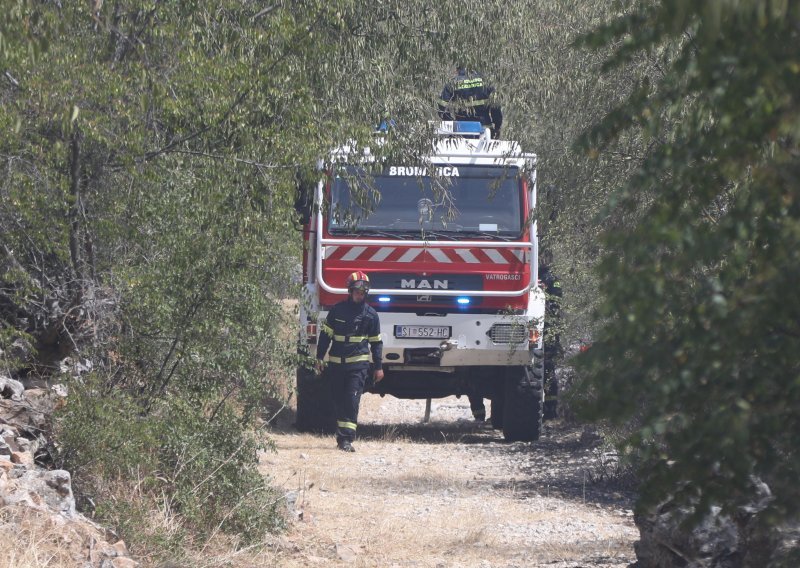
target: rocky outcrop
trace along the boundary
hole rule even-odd
[[[0,374],[0,519],[5,544],[19,542],[20,549],[25,549],[27,545],[25,534],[47,535],[37,540],[37,546],[47,546],[49,542],[58,555],[57,565],[104,568],[129,568],[139,565],[129,556],[124,543],[76,511],[70,472],[62,470],[49,470],[36,463],[37,452],[45,447],[51,413],[66,402],[66,391],[62,385],[25,389],[23,383]],[[22,557],[25,551],[21,550],[15,557]]]
[[[791,550],[797,547],[798,527],[768,528],[760,516],[772,498],[771,492],[766,484],[759,480],[752,480],[752,502],[740,508],[732,515],[723,514],[721,508],[714,505],[701,522],[689,528],[683,523],[696,512],[690,507],[677,505],[673,500],[667,500],[647,515],[635,515],[635,522],[640,531],[640,540],[635,544],[637,567],[648,568],[759,568],[785,565]]]

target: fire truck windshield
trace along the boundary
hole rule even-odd
[[[508,237],[520,237],[523,225],[522,204],[522,185],[519,168],[487,166],[448,166],[416,167],[390,166],[372,177],[354,166],[338,170],[331,184],[331,205],[329,217],[329,228],[332,233],[388,233],[397,235],[427,232],[454,234]]]

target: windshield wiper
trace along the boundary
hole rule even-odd
[[[430,231],[426,231],[419,233],[422,235],[423,233],[425,237],[431,236],[439,238],[445,238],[451,240],[459,240],[451,234],[442,233],[440,232]]]
[[[402,240],[406,240],[410,236],[408,231],[392,233],[371,229],[367,229],[369,230],[360,231],[357,233],[351,233],[352,235],[367,236],[379,236],[391,238],[396,238]]]
[[[497,233],[493,233],[481,231],[461,231],[460,234],[467,235],[472,235],[485,237],[498,239],[504,241],[510,241],[514,240],[514,238],[501,235]]]

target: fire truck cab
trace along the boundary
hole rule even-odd
[[[378,311],[381,321],[385,380],[367,386],[366,392],[405,398],[438,398],[453,395],[473,395],[491,399],[491,425],[502,430],[506,440],[537,440],[542,423],[544,356],[542,340],[546,297],[538,282],[538,247],[536,218],[536,155],[523,152],[517,142],[492,139],[489,129],[477,123],[443,122],[437,130],[429,155],[419,164],[397,164],[384,160],[369,160],[369,150],[337,149],[323,167],[325,175],[309,200],[304,223],[303,292],[300,314],[300,346],[313,358],[318,333],[330,307],[347,297],[346,276],[356,270],[367,271],[372,285],[367,301]],[[301,364],[297,373],[297,428],[307,431],[333,431],[335,422],[328,382],[315,377],[312,368]]]

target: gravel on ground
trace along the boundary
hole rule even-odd
[[[264,454],[261,469],[285,492],[292,522],[289,532],[272,542],[280,566],[432,567],[496,567],[605,568],[626,566],[635,561],[633,546],[638,537],[631,512],[633,494],[605,475],[601,439],[590,429],[558,421],[546,422],[541,440],[531,443],[505,443],[501,433],[472,421],[467,399],[452,397],[432,401],[430,422],[422,423],[426,401],[364,395],[355,454],[337,451],[333,437],[299,434],[287,424],[271,433],[278,451]]]

